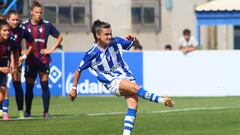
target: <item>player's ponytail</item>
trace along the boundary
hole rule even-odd
[[[98,19],[94,21],[92,25],[91,31],[94,37],[96,43],[98,40],[96,35],[99,31],[100,33],[100,30],[103,28],[111,28],[111,25],[109,23],[101,21]]]
[[[31,5],[31,10],[32,10],[36,7],[37,7],[41,8],[42,6],[37,0],[33,0],[32,7]]]

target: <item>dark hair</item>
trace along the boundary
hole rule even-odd
[[[15,10],[11,10],[7,13],[6,18],[9,19],[12,14],[17,15],[18,15],[18,12]]]
[[[94,21],[92,25],[91,31],[94,37],[95,41],[96,42],[97,42],[97,38],[96,33],[98,32],[103,28],[111,28],[111,25],[109,23],[101,21],[98,19]]]
[[[139,45],[135,45],[134,48],[134,50],[138,50],[136,49],[142,50],[143,48],[140,44]]]
[[[6,22],[8,21],[2,20],[0,20],[0,29],[1,31],[2,27],[6,25],[8,26],[10,25]]]
[[[32,7],[31,5],[31,10],[33,10],[33,8],[37,7],[41,8],[42,6],[37,0],[33,0]]]
[[[184,29],[183,31],[183,35],[190,35],[191,33],[192,32],[188,29]]]
[[[168,44],[166,46],[165,44],[165,49],[167,49],[172,50],[172,46]]]

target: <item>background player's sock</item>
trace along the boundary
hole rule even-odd
[[[29,83],[26,83],[26,92],[25,96],[26,108],[26,114],[27,112],[30,116],[31,112],[31,109],[33,97],[33,89],[34,85]]]
[[[8,114],[8,113],[9,99],[7,98],[5,98],[3,102],[3,114]]]
[[[136,112],[138,112],[134,109],[128,108],[128,111],[125,117],[124,122],[124,126],[123,135],[130,135],[134,125],[134,123],[136,116]]]
[[[22,86],[20,81],[14,81],[13,84],[15,92],[15,96],[18,109],[18,111],[23,111],[23,95],[24,97],[23,92]]]
[[[48,81],[43,81],[45,82],[41,82],[41,87],[43,92],[42,95],[43,105],[44,109],[44,113],[47,113],[49,109],[50,97],[50,91],[49,90]]]
[[[3,109],[2,102],[0,105],[0,117],[2,117]]]
[[[164,99],[157,95],[153,93],[151,93],[147,91],[142,88],[140,88],[137,93],[138,96],[143,98],[144,99],[154,102],[158,103],[162,103],[163,104],[164,103]]]

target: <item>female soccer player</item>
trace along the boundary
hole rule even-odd
[[[18,111],[18,119],[22,119],[24,118],[23,109],[23,100],[24,94],[23,96],[23,91],[21,83],[21,64],[27,57],[32,50],[32,49],[35,45],[34,39],[32,35],[26,30],[26,28],[19,24],[19,16],[17,11],[11,10],[10,10],[7,15],[7,21],[9,24],[11,28],[10,30],[10,34],[11,38],[15,41],[17,51],[16,52],[14,56],[15,56],[15,62],[19,62],[14,64],[17,65],[20,65],[17,67],[16,65],[16,70],[15,71],[12,75],[14,89],[15,91],[15,95]],[[23,38],[29,42],[29,45],[26,51],[22,54],[22,51],[21,42]]]
[[[138,97],[140,97],[153,102],[165,104],[165,106],[173,107],[174,102],[168,97],[162,98],[155,94],[151,93],[144,89],[139,87],[136,83],[132,72],[128,69],[128,65],[124,61],[122,55],[123,50],[129,50],[132,46],[136,40],[135,36],[129,34],[125,39],[118,37],[112,37],[112,30],[110,24],[96,19],[92,26],[92,31],[95,41],[92,46],[92,47],[85,55],[80,63],[78,68],[75,73],[73,83],[72,89],[70,92],[70,99],[73,100],[77,97],[77,87],[78,81],[80,77],[81,72],[89,67],[94,72],[99,81],[103,83],[109,91],[118,96],[123,96],[127,99],[128,109],[124,122],[124,126],[123,135],[130,135],[133,127],[136,115],[138,102]]]
[[[0,103],[3,103],[3,117],[2,115],[3,120],[9,120],[8,111],[8,106],[9,102],[7,96],[8,98],[7,85],[6,87],[7,79],[7,74],[13,72],[15,67],[14,62],[14,57],[13,50],[15,46],[14,42],[10,40],[10,28],[9,24],[5,21],[4,20],[0,20]],[[10,66],[9,64],[10,62]]]
[[[44,108],[43,115],[44,118],[48,118],[49,114],[50,94],[48,83],[48,74],[50,73],[50,69],[49,65],[51,61],[50,54],[56,49],[63,39],[59,32],[49,21],[45,20],[42,19],[42,7],[40,3],[38,1],[34,0],[32,5],[31,8],[31,19],[23,23],[23,27],[25,27],[32,35],[33,36],[36,43],[36,47],[32,48],[34,53],[30,53],[30,55],[26,60],[25,76],[26,78],[26,93],[25,97],[26,107],[25,117],[30,117],[31,115],[31,108],[33,97],[33,89],[35,81],[37,74],[39,74],[41,85],[42,90],[43,108]],[[52,35],[56,40],[52,48],[50,49],[47,48],[47,43],[49,35]],[[27,40],[27,46],[29,46],[29,42]]]

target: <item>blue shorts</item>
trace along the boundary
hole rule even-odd
[[[7,74],[0,73],[0,87],[4,87],[2,86],[6,87],[7,79]]]
[[[25,68],[25,77],[34,78],[36,78],[38,73],[42,72],[48,74],[50,73],[50,69],[49,65],[47,65],[41,64],[40,66],[30,65],[26,65]]]

